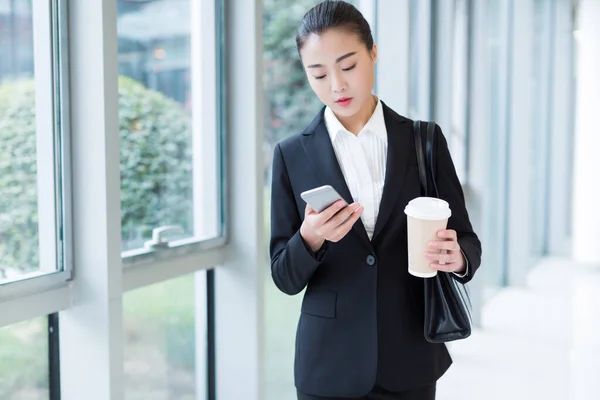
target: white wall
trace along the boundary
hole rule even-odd
[[[573,207],[573,256],[577,261],[595,263],[600,263],[600,254],[597,250],[600,239],[600,167],[597,156],[600,149],[600,134],[598,126],[598,113],[600,109],[600,44],[600,1],[594,0],[582,0],[578,14],[578,31],[576,35],[578,49],[577,62],[577,82],[576,107],[574,192]]]

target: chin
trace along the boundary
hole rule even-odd
[[[346,108],[347,107],[342,107],[335,103],[329,107],[333,110],[334,110],[336,114],[345,117],[350,117],[354,115],[360,110],[360,106],[355,106],[353,103],[352,107]]]

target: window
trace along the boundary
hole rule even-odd
[[[264,0],[263,31],[265,72],[264,77],[265,101],[265,175],[265,225],[266,244],[270,237],[270,178],[273,150],[277,143],[308,125],[323,105],[310,88],[294,45],[295,32],[304,14],[312,7],[320,2],[319,0],[301,0],[297,7],[290,8],[285,0]],[[295,331],[298,318],[301,296],[291,297],[281,293],[273,283],[269,272],[265,277],[265,323],[266,400],[275,400],[295,397],[293,379],[293,364]]]
[[[510,6],[508,1],[500,0],[489,0],[487,5],[488,65],[488,118],[487,134],[488,138],[487,157],[488,166],[486,180],[487,195],[485,196],[486,210],[483,239],[487,244],[487,258],[485,272],[486,296],[493,294],[497,289],[507,284],[507,214],[507,169],[508,123],[509,115],[507,106],[509,97],[508,86],[510,62],[509,56],[511,29],[509,18]]]
[[[0,261],[0,285],[17,282],[36,286],[41,282],[21,282],[35,277],[46,276],[44,281],[66,280],[65,261],[64,243],[70,234],[64,211],[68,209],[68,179],[64,179],[68,166],[68,122],[66,98],[66,52],[62,51],[64,44],[58,40],[65,37],[64,3],[60,1],[41,2],[0,0]]]
[[[299,0],[290,8],[288,0],[263,0],[264,75],[265,105],[265,140],[264,144],[265,176],[265,239],[267,244],[270,237],[270,178],[273,149],[278,142],[301,130],[308,125],[323,105],[309,86],[305,73],[296,51],[294,41],[295,33],[304,14],[321,0]],[[275,286],[269,272],[264,275],[265,282],[265,324],[266,400],[277,400],[296,397],[293,375],[294,342],[302,295],[290,297],[280,292]],[[351,1],[353,5],[369,8],[363,15],[367,18],[373,18],[373,1]]]
[[[451,129],[449,141],[454,162],[458,177],[463,184],[466,183],[466,178],[467,168],[466,164],[467,158],[467,124],[469,96],[468,93],[469,86],[468,82],[469,42],[468,30],[469,26],[469,12],[467,0],[455,0],[454,5],[453,45],[452,64],[452,101],[450,106],[452,110],[452,116]]]
[[[207,337],[206,324],[206,270],[129,292],[124,297],[123,308],[125,347],[125,400],[164,399],[199,400],[206,391],[206,341]]]
[[[430,78],[431,70],[430,65],[431,59],[430,55],[431,51],[431,5],[429,1],[410,0],[410,45],[409,56],[410,60],[409,73],[410,80],[409,95],[409,107],[408,118],[425,120],[430,118],[431,109],[430,104]]]
[[[49,372],[48,325],[46,317],[40,317],[31,320],[0,328],[0,399],[20,399],[43,400],[49,399]]]
[[[551,107],[552,91],[551,83],[553,59],[553,37],[552,32],[553,4],[540,0],[535,0],[534,5],[534,37],[532,53],[533,65],[531,80],[533,96],[533,110],[531,144],[531,162],[530,167],[532,171],[530,181],[532,204],[531,211],[532,253],[534,260],[546,254],[548,250],[549,227],[548,214],[549,208],[550,152],[550,135],[552,128],[550,124],[552,111]]]
[[[144,254],[168,247],[179,247],[223,236],[222,222],[220,163],[221,146],[218,125],[216,39],[212,41],[206,38],[214,38],[215,5],[207,6],[210,2],[195,2],[188,0],[166,1],[144,1],[118,0],[119,91],[119,124],[121,144],[121,189],[122,249],[124,257]]]

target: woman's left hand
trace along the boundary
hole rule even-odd
[[[466,268],[465,261],[459,244],[458,244],[456,231],[452,230],[440,230],[437,235],[438,239],[430,242],[429,245],[429,250],[426,254],[427,258],[431,261],[430,267],[436,270],[446,272],[454,272],[460,274],[464,273]]]

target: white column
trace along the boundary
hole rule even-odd
[[[482,241],[484,237],[484,206],[487,187],[486,172],[488,165],[486,154],[489,138],[487,132],[487,127],[489,115],[488,98],[489,94],[487,73],[488,67],[487,18],[488,12],[486,2],[472,2],[471,16],[473,25],[473,34],[471,38],[473,51],[469,61],[472,65],[471,88],[469,95],[471,108],[469,113],[470,119],[469,160],[470,168],[465,193],[467,205],[474,230]],[[481,320],[485,269],[484,265],[471,282],[471,297],[473,305],[473,320],[475,325],[480,326]]]
[[[532,51],[534,36],[534,0],[519,0],[512,3],[511,15],[513,28],[512,41],[510,48],[511,72],[510,86],[508,144],[509,148],[508,155],[508,227],[507,243],[508,249],[507,259],[508,269],[508,280],[510,285],[524,285],[526,281],[531,245],[531,229],[529,204],[531,203],[531,162],[532,116],[533,116],[531,80],[533,65]]]
[[[417,79],[418,81],[417,88],[418,98],[416,106],[416,113],[413,117],[416,119],[429,120],[433,118],[432,113],[432,103],[431,99],[432,87],[432,64],[431,66],[432,54],[431,42],[432,36],[432,31],[431,27],[432,23],[432,3],[429,1],[420,1],[413,3],[418,8],[417,19],[409,23],[416,25],[416,34],[418,39],[411,37],[411,45],[416,46],[416,54],[407,53],[407,57],[417,57],[418,61]],[[411,75],[414,73],[410,71]]]
[[[123,347],[120,188],[120,163],[118,119],[117,56],[117,12],[116,1],[96,1],[74,1],[69,3],[71,103],[74,256],[75,279],[72,283],[72,307],[60,313],[60,330],[61,398],[65,400],[123,400]]]
[[[375,40],[379,48],[377,66],[377,94],[385,103],[401,115],[408,116],[409,108],[408,100],[409,86],[409,68],[410,38],[409,19],[410,15],[409,0],[377,0],[377,27]]]
[[[367,21],[372,31],[372,35],[376,35],[377,27],[377,21],[376,16],[377,18],[376,9],[376,0],[359,0],[358,3],[358,7],[357,7],[363,16]]]
[[[235,6],[227,7],[227,52],[226,79],[227,96],[226,113],[227,161],[228,237],[231,253],[227,262],[215,271],[216,375],[217,399],[264,400],[264,286],[267,250],[264,235],[263,191],[264,187],[263,123],[262,46],[262,0],[236,0]]]
[[[600,238],[600,165],[598,161],[598,153],[600,149],[600,134],[598,126],[598,114],[600,107],[600,40],[600,2],[596,0],[584,0],[580,3],[578,15],[578,30],[575,37],[578,48],[577,67],[576,124],[575,133],[573,221],[573,256],[577,261],[593,263],[600,263],[600,254],[597,249]]]
[[[561,256],[570,254],[571,247],[568,241],[571,221],[570,208],[570,203],[572,196],[572,145],[574,138],[573,132],[574,92],[573,68],[575,63],[573,59],[573,31],[572,0],[558,0],[555,5],[554,18],[555,31],[554,38],[552,90],[551,137],[550,156],[549,211],[548,251],[550,255]],[[600,37],[596,37],[596,48]]]
[[[454,106],[452,103],[452,94],[455,89],[453,86],[453,66],[454,68],[453,58],[459,55],[453,53],[453,47],[455,38],[453,37],[455,20],[454,12],[455,4],[454,0],[436,0],[433,12],[433,24],[434,28],[433,37],[434,46],[433,50],[435,55],[433,57],[434,62],[431,67],[432,80],[430,96],[433,96],[432,101],[432,119],[438,123],[442,129],[451,147],[452,145],[453,136],[452,133],[452,110]]]

